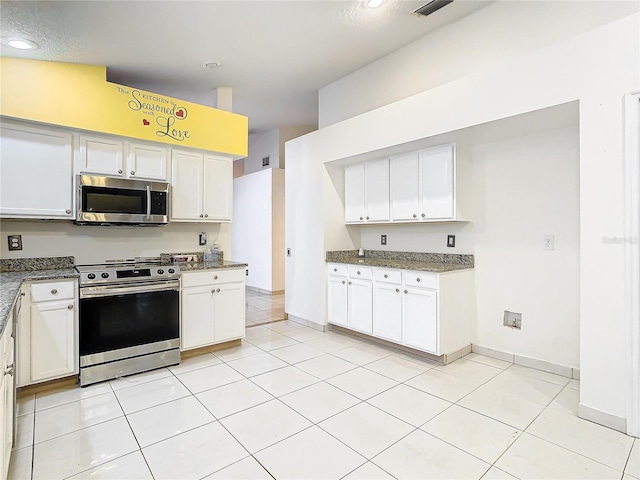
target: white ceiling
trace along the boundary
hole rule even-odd
[[[438,28],[457,20],[491,3],[486,1],[457,0],[428,17],[416,15],[412,12],[430,0],[387,0],[379,9],[367,9],[365,0],[281,1],[262,0],[158,1],[1,1],[0,6],[0,32],[2,37],[22,36],[35,41],[40,47],[37,51],[22,52],[2,45],[0,55],[6,56],[107,66],[107,80],[215,107],[214,88],[231,87],[233,91],[233,111],[249,117],[250,133],[256,133],[287,125],[317,125],[317,90]],[[223,66],[214,70],[201,67],[206,61],[221,61]]]

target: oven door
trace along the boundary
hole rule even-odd
[[[173,348],[179,344],[179,281],[131,285],[115,285],[87,287],[80,288],[79,335],[80,363],[81,367]]]

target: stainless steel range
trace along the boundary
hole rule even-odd
[[[139,259],[109,262],[105,264],[75,266],[80,275],[79,286],[80,309],[79,316],[80,384],[84,386],[101,381],[150,370],[161,367],[178,364],[180,360],[179,341],[179,285],[180,270],[178,266],[161,264],[159,259]]]

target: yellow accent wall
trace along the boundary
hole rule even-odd
[[[237,114],[145,91],[111,83],[106,81],[106,67],[5,58],[0,58],[0,115],[10,117],[98,132],[243,156],[248,154],[248,118]]]

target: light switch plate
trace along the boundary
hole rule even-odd
[[[447,247],[455,247],[455,235],[448,235],[447,238]]]
[[[554,235],[544,235],[543,238],[543,249],[553,251],[555,246],[554,243]]]

